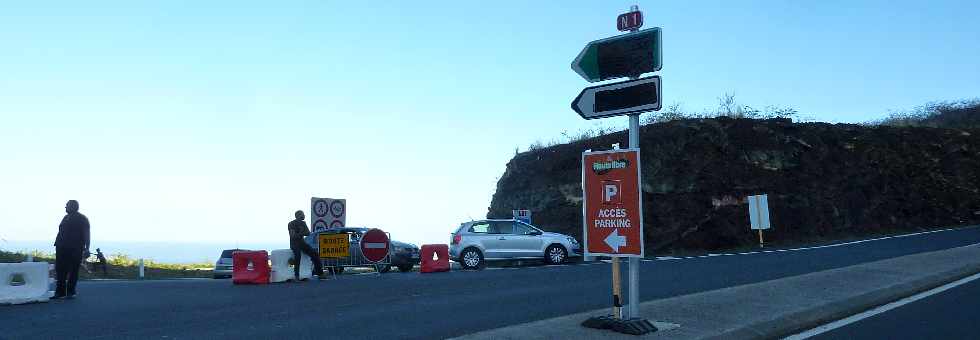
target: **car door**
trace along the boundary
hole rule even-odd
[[[483,249],[484,254],[484,258],[495,258],[500,256],[498,248],[494,241],[495,241],[498,235],[492,235],[490,223],[486,221],[473,223],[467,231],[464,240],[466,244],[474,244]]]
[[[487,256],[490,257],[502,259],[512,258],[518,256],[516,247],[512,241],[514,235],[512,233],[513,229],[513,225],[511,222],[503,221],[490,221],[489,236],[488,242],[493,249],[493,256]],[[487,253],[490,253],[489,247]]]
[[[511,239],[511,243],[514,244],[516,255],[520,257],[539,257],[543,256],[543,238],[538,230],[523,223],[518,221],[514,221]]]

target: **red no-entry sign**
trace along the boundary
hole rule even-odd
[[[640,193],[640,166],[639,149],[626,149],[583,153],[583,180],[584,202],[583,206],[585,250],[587,256],[595,256],[640,257],[644,256],[642,207]]]
[[[388,234],[379,229],[369,229],[362,237],[360,243],[360,247],[362,254],[367,261],[375,263],[383,260],[388,254],[390,244]]]

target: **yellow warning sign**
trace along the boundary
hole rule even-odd
[[[340,233],[338,234],[319,234],[318,240],[319,248],[319,256],[322,258],[334,258],[349,257],[349,235],[345,233]]]

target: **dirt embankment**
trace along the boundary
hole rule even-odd
[[[641,130],[643,193],[647,249],[661,253],[676,250],[717,250],[757,244],[757,235],[749,231],[745,195],[768,193],[773,227],[766,238],[776,242],[810,241],[927,228],[980,223],[980,129],[868,126],[847,124],[793,123],[787,119],[762,120],[717,118],[681,120],[644,126]],[[508,163],[489,208],[488,217],[510,217],[512,209],[532,209],[534,223],[544,229],[582,237],[581,152],[587,149],[606,150],[614,143],[628,144],[626,132],[622,132],[519,154]]]

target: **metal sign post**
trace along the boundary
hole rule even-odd
[[[614,318],[604,317],[591,318],[582,323],[587,327],[609,329],[623,333],[639,335],[658,330],[648,321],[639,317],[639,271],[640,259],[643,255],[642,187],[639,170],[639,113],[659,110],[661,106],[660,76],[638,79],[643,73],[660,71],[662,63],[661,33],[660,28],[638,31],[643,23],[642,14],[634,4],[629,12],[617,17],[617,29],[630,32],[620,36],[594,41],[588,44],[572,63],[572,69],[589,82],[593,82],[629,76],[629,81],[586,88],[572,103],[572,109],[586,119],[602,118],[620,115],[629,115],[629,150],[635,154],[635,162],[607,161],[609,168],[628,169],[631,162],[635,170],[635,188],[626,189],[629,184],[626,180],[607,179],[602,186],[612,192],[635,193],[637,209],[626,208],[620,201],[614,209],[601,209],[594,219],[588,196],[583,202],[585,254],[598,253],[611,256],[614,310]],[[628,257],[628,303],[620,315],[621,306],[620,265],[619,257]],[[586,159],[593,152],[583,153],[583,191],[586,195],[595,190],[595,184],[589,180]],[[598,227],[607,230],[603,245],[588,235],[602,233],[591,230],[590,220]],[[617,222],[598,219],[610,215],[601,211],[615,211],[613,216],[627,218]],[[592,170],[607,170],[605,164],[598,164]],[[591,249],[612,249],[612,251],[597,251]],[[634,236],[623,236],[620,230]],[[620,246],[628,247],[624,252]]]

